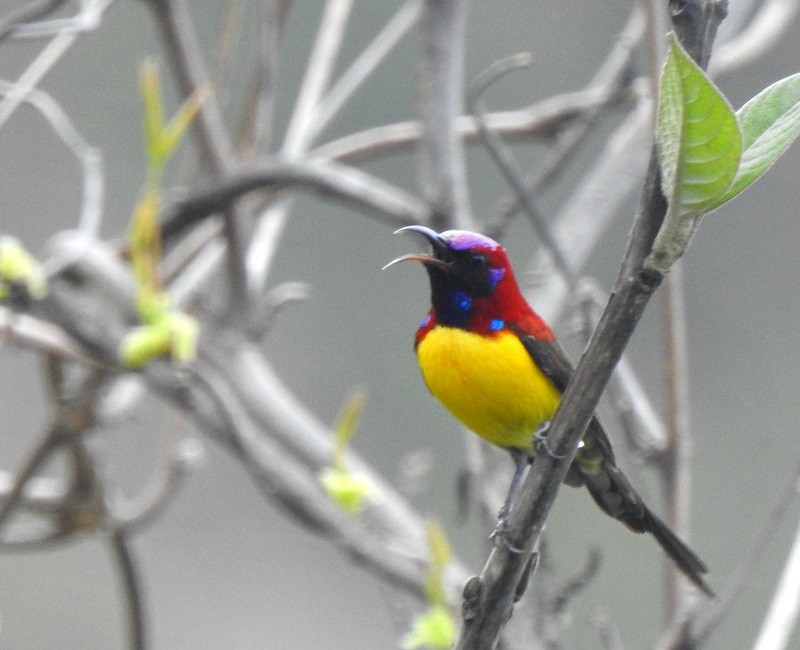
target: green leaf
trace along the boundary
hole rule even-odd
[[[11,236],[0,236],[0,300],[8,298],[11,293],[11,286],[16,285],[23,286],[31,298],[40,299],[46,297],[47,291],[45,279],[37,262],[28,252],[17,239]]]
[[[160,226],[158,220],[158,209],[159,199],[155,190],[149,190],[136,207],[132,220],[129,235],[131,265],[139,292],[143,292],[150,295],[158,295],[161,291],[161,285],[158,268],[161,257],[161,241]]]
[[[445,568],[452,556],[452,552],[444,532],[436,522],[430,521],[427,525],[428,544],[431,555],[430,564],[426,578],[426,596],[430,605],[446,605],[445,590],[443,584],[443,573]]]
[[[171,332],[171,347],[170,352],[171,356],[175,361],[182,362],[188,362],[194,359],[196,355],[198,332],[198,325],[195,319],[181,312],[174,311],[169,313],[167,316],[168,325]]]
[[[372,483],[364,476],[352,474],[346,470],[333,467],[329,467],[321,472],[319,479],[326,492],[335,500],[342,509],[351,514],[357,514],[363,510],[366,500],[375,491]]]
[[[738,171],[729,189],[713,206],[718,207],[735,196],[757,179],[783,154],[800,133],[800,74],[795,74],[771,85],[745,104],[736,114],[741,129],[744,149]]]
[[[139,368],[152,359],[168,354],[171,346],[172,334],[168,323],[166,320],[161,323],[137,327],[128,333],[123,340],[120,349],[120,357],[123,364],[132,368]]]
[[[355,432],[365,399],[363,391],[357,389],[350,397],[340,413],[338,419],[335,431],[335,443],[333,465],[343,470],[344,460],[344,452],[349,441]]]
[[[729,188],[737,172],[742,148],[742,138],[736,116],[725,98],[684,50],[673,33],[669,35],[669,48],[662,75],[656,133],[663,191],[670,207],[654,244],[653,251],[646,261],[646,266],[665,272],[684,252],[699,220]]]
[[[169,123],[165,125],[161,134],[161,146],[165,159],[176,149],[182,137],[210,93],[205,89],[201,89],[189,96]]]
[[[451,647],[457,634],[457,626],[452,616],[447,608],[441,605],[435,605],[424,614],[415,619],[410,633],[402,640],[401,647],[407,650],[413,650],[419,648],[443,649]]]
[[[140,91],[143,109],[146,152],[151,166],[158,166],[163,162],[164,156],[161,150],[161,135],[164,121],[158,68],[150,59],[142,64],[140,71]]]
[[[742,138],[734,112],[725,98],[704,73],[682,48],[675,35],[671,34],[668,54],[662,78],[657,130],[657,138],[662,174],[662,185],[673,212],[677,215],[705,213],[710,205],[728,189],[737,171],[742,148]]]

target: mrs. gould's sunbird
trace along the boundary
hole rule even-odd
[[[456,418],[483,439],[512,453],[517,469],[504,510],[510,505],[513,489],[538,448],[545,447],[547,441],[536,443],[537,432],[552,418],[574,370],[548,325],[531,309],[520,292],[505,250],[494,240],[472,232],[451,230],[440,234],[424,226],[408,226],[398,231],[419,233],[432,244],[432,255],[410,253],[388,264],[409,260],[422,262],[430,278],[432,306],[416,331],[415,346],[422,375],[430,391]],[[637,533],[650,532],[683,573],[707,595],[714,595],[701,576],[708,571],[703,562],[647,507],[616,464],[610,442],[596,416],[591,421],[564,481],[571,486],[585,486],[601,509]]]

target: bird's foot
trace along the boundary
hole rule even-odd
[[[501,547],[514,554],[518,554],[522,553],[522,549],[515,546],[511,541],[509,537],[511,530],[508,520],[508,509],[503,507],[499,514],[497,524],[489,537],[497,548]]]
[[[550,446],[547,437],[547,432],[550,425],[550,421],[544,421],[534,433],[533,438],[533,443],[534,449],[537,454],[543,451],[546,455],[555,460],[563,460],[566,456],[555,453]]]

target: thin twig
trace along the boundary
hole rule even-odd
[[[290,159],[295,158],[306,150],[316,131],[314,121],[317,115],[317,108],[329,83],[342,41],[354,0],[327,0],[314,45],[310,54],[304,77],[286,134],[282,151]]]
[[[62,422],[56,421],[45,434],[30,454],[20,470],[15,474],[14,483],[0,503],[0,532],[4,526],[9,516],[21,498],[27,482],[42,466],[63,439],[64,426]]]
[[[78,229],[90,240],[98,236],[102,215],[104,192],[104,177],[101,151],[87,143],[83,138],[59,103],[46,93],[33,87],[25,97],[25,101],[35,107],[47,121],[61,140],[79,161],[83,172],[83,200]],[[15,84],[0,80],[0,93],[7,96],[15,91]]]
[[[466,163],[462,141],[455,127],[456,118],[461,114],[464,79],[464,59],[467,0],[423,0],[423,10],[419,21],[420,45],[417,80],[417,103],[424,134],[419,146],[420,172],[419,176],[423,195],[430,206],[434,227],[438,229],[454,226],[467,230],[475,230],[470,213],[467,180]]]
[[[535,173],[524,179],[524,185],[529,192],[541,193],[555,181],[588,140],[588,136],[596,125],[603,112],[619,103],[619,98],[628,94],[628,87],[634,83],[632,76],[632,60],[637,44],[641,41],[644,30],[642,12],[635,7],[622,33],[600,68],[588,85],[588,89],[594,89],[603,100],[586,112],[579,121],[558,134],[558,139],[555,145],[538,166]],[[487,231],[492,237],[500,237],[514,215],[523,206],[516,192],[512,197],[504,199],[490,221]]]
[[[558,131],[583,118],[597,107],[607,103],[600,89],[591,89],[558,95],[522,109],[489,113],[485,116],[488,127],[505,138],[518,140],[551,139]],[[423,134],[423,127],[419,121],[408,121],[376,127],[348,135],[321,145],[309,153],[315,157],[352,163],[364,161],[379,156],[395,155],[412,151],[419,143]],[[453,120],[456,133],[467,143],[479,142],[477,120],[471,116],[460,115]],[[638,97],[638,86],[634,82],[631,91],[621,94],[613,105],[623,105]]]
[[[203,62],[202,52],[194,28],[186,0],[149,0],[162,29],[165,42],[171,54],[183,94],[188,97],[200,89],[210,87],[210,79]],[[232,172],[237,166],[233,145],[216,98],[211,94],[200,106],[195,124],[201,150],[217,176],[223,176]],[[246,303],[247,290],[242,237],[236,215],[226,211],[223,230],[228,247],[227,251],[228,277],[231,290],[230,294],[233,306],[240,310]]]
[[[558,272],[562,275],[568,286],[569,293],[573,294],[576,288],[578,279],[569,261],[550,231],[549,227],[539,212],[530,189],[524,184],[522,171],[517,166],[510,151],[503,144],[499,137],[489,129],[485,121],[483,104],[481,96],[492,83],[513,70],[530,65],[531,56],[525,53],[510,57],[494,64],[479,74],[470,86],[467,95],[468,108],[477,118],[479,131],[486,147],[504,178],[514,191],[517,201],[523,206],[540,241],[551,257]]]
[[[199,463],[203,453],[199,441],[187,438],[175,441],[162,475],[144,495],[138,499],[138,503],[121,505],[117,503],[109,503],[107,498],[105,505],[108,517],[114,521],[114,529],[121,532],[129,533],[140,530],[150,524],[165,511],[166,506],[171,502],[183,483],[188,471]]]
[[[800,9],[800,0],[765,0],[744,29],[733,38],[720,45],[709,68],[710,75],[715,76],[726,74],[764,56],[770,48],[777,44],[781,36],[791,27],[795,27],[795,20]]]
[[[18,8],[3,16],[0,16],[0,43],[12,34],[18,25],[35,21],[57,10],[67,0],[35,0],[28,4]]]
[[[278,187],[283,188],[291,186],[318,194],[342,200],[395,227],[416,223],[425,223],[428,219],[428,212],[425,205],[415,197],[379,179],[359,170],[332,163],[318,164],[286,162],[271,160],[231,176],[216,187],[196,192],[169,211],[162,228],[162,234],[166,241],[180,234],[185,228],[227,208],[240,197],[250,192]]]
[[[309,137],[310,141],[316,139],[319,135],[351,97],[379,66],[408,32],[416,25],[422,10],[421,0],[406,0],[370,43],[355,60],[348,69],[319,102],[316,108],[316,114]]]
[[[97,361],[76,341],[67,335],[62,329],[51,323],[26,314],[16,314],[6,307],[0,305],[0,337],[8,337],[20,344],[67,359],[78,361],[91,367],[98,365]]]
[[[643,100],[635,110],[609,137],[594,166],[580,182],[579,188],[560,210],[552,227],[552,231],[562,249],[569,251],[572,266],[578,273],[583,269],[596,245],[611,224],[624,200],[642,182],[646,169],[652,130],[650,106]],[[567,298],[566,283],[559,273],[552,273],[553,265],[547,250],[538,251],[526,273],[542,280],[538,283],[524,289],[527,300],[547,322],[556,323],[569,302]],[[585,217],[591,213],[591,220]]]
[[[314,120],[317,107],[329,83],[340,49],[354,0],[327,0],[323,12],[301,85],[280,153],[290,162],[298,161],[311,145],[314,132]],[[246,257],[246,272],[251,293],[256,296],[264,290],[275,248],[283,232],[291,202],[285,197],[271,204],[259,217]]]
[[[748,551],[742,556],[724,588],[711,605],[699,612],[694,618],[674,622],[672,626],[663,636],[657,647],[663,650],[678,650],[689,647],[700,647],[704,645],[739,598],[745,591],[756,570],[759,560],[763,557],[768,544],[774,537],[789,508],[797,499],[800,492],[800,461],[798,461],[788,483],[772,509]]]
[[[800,526],[798,529],[792,547],[768,612],[763,622],[754,650],[783,650],[787,648],[800,614]]]
[[[692,448],[689,395],[689,361],[685,303],[684,305],[682,264],[679,259],[672,267],[663,285],[663,313],[665,325],[665,369],[667,393],[667,449],[658,459],[668,515],[667,520],[669,526],[684,542],[690,539],[691,472],[690,463]],[[667,578],[667,620],[684,618],[693,598],[692,592],[687,590],[685,581],[673,563],[668,562],[665,567]]]
[[[594,74],[588,86],[597,90],[603,100],[585,114],[580,121],[559,135],[558,141],[552,152],[546,158],[530,182],[530,186],[541,192],[552,185],[571,160],[575,157],[602,115],[619,103],[620,99],[628,95],[629,86],[635,85],[636,80],[633,75],[633,60],[644,33],[641,11],[634,9],[620,35],[598,71]]]
[[[519,491],[515,505],[509,516],[508,546],[524,551],[513,553],[503,545],[492,550],[480,578],[482,588],[478,602],[471,610],[472,617],[464,621],[454,648],[461,650],[493,647],[508,617],[535,542],[540,535],[551,506],[612,371],[662,277],[642,266],[666,214],[666,202],[661,192],[656,156],[652,156],[648,176],[624,260],[615,287],[598,326],[577,366],[548,430],[548,441],[553,454],[538,454]],[[719,12],[708,12],[696,18],[702,25],[683,25],[681,30],[687,51],[696,52],[700,61],[706,65],[717,24],[723,18]]]
[[[31,91],[52,68],[66,53],[78,38],[78,33],[61,33],[56,35],[38,55],[14,84],[10,92],[6,94],[0,102],[0,129],[2,129],[19,106]]]
[[[645,461],[657,458],[666,448],[666,427],[641,383],[627,357],[623,356],[617,364],[607,388],[606,393],[622,425],[622,430],[630,447]],[[589,278],[582,278],[577,295],[581,309],[591,324],[590,329],[594,329],[599,321],[603,307],[607,299],[607,294],[601,290],[598,283]]]
[[[75,15],[68,18],[58,18],[33,22],[18,23],[8,37],[15,40],[27,40],[49,38],[59,34],[79,34],[94,31],[100,25],[101,19],[105,11],[115,0],[80,0],[81,10]]]
[[[132,650],[143,650],[147,647],[146,620],[138,567],[126,533],[122,530],[114,530],[111,534],[110,541],[112,550],[120,572],[120,576],[125,590],[125,600],[128,611],[128,625]]]

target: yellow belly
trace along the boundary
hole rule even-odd
[[[501,332],[490,339],[461,329],[438,326],[428,332],[417,348],[418,359],[423,376],[431,392],[458,420],[487,441],[499,446],[530,449],[532,436],[543,421],[551,419],[558,405],[561,395],[549,380],[535,365],[519,339],[513,333]]]

